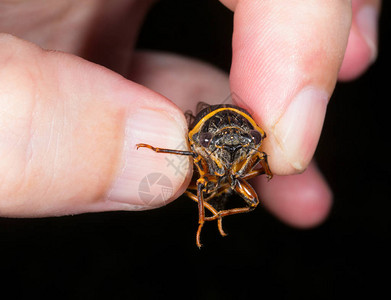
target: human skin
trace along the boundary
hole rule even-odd
[[[282,221],[297,227],[312,227],[323,221],[331,208],[332,194],[312,160],[320,135],[328,102],[337,80],[352,80],[361,75],[377,57],[377,18],[380,8],[379,0],[344,0],[284,1],[225,0],[221,2],[234,12],[233,52],[232,67],[229,76],[211,66],[196,60],[166,53],[134,51],[134,43],[143,18],[153,1],[123,0],[106,0],[0,1],[0,61],[0,215],[12,217],[39,217],[101,211],[150,209],[161,206],[177,198],[187,188],[192,172],[191,160],[183,165],[183,176],[179,176],[167,166],[166,156],[157,154],[147,149],[136,150],[135,144],[142,142],[173,150],[186,142],[187,127],[183,111],[194,108],[197,99],[224,99],[232,92],[240,96],[237,104],[249,110],[257,122],[267,133],[264,150],[269,156],[270,167],[276,176],[269,183],[261,176],[254,181],[255,188],[261,191],[261,202]],[[141,179],[152,172],[161,172],[170,178],[174,192],[170,200],[147,203],[137,195]]]

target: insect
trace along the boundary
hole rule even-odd
[[[196,116],[188,115],[190,119],[188,138],[191,151],[158,148],[144,143],[137,144],[137,148],[145,147],[159,153],[171,153],[171,154],[192,156],[198,178],[188,188],[185,194],[198,203],[199,224],[196,236],[196,245],[201,248],[200,234],[205,221],[217,220],[218,229],[222,237],[226,235],[222,226],[222,218],[230,215],[248,212],[254,209],[259,203],[257,194],[247,180],[265,173],[269,180],[273,177],[267,161],[267,154],[261,150],[263,141],[266,137],[265,133],[255,122],[250,114],[242,108],[232,105],[223,104],[204,107]],[[218,204],[221,199],[232,192],[236,192],[247,203],[244,207],[225,209],[220,209]],[[212,214],[206,217],[205,208]]]

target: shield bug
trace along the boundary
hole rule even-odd
[[[262,143],[266,136],[265,132],[257,125],[250,114],[242,108],[232,105],[225,104],[204,107],[195,117],[189,115],[190,121],[188,139],[191,151],[187,151],[159,148],[146,144],[137,144],[137,148],[145,147],[159,153],[166,153],[191,156],[196,167],[196,180],[190,185],[185,194],[198,203],[199,219],[199,224],[196,236],[196,245],[201,248],[200,235],[205,221],[217,220],[219,232],[222,236],[226,235],[222,227],[222,218],[230,215],[252,211],[258,205],[259,201],[256,193],[247,180],[265,173],[269,180],[273,176],[267,161],[267,154],[262,151]],[[247,204],[243,207],[226,209],[220,208],[219,201],[232,192],[236,192]],[[206,217],[205,208],[212,214]]]

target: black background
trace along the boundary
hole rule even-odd
[[[352,298],[359,295],[376,299],[384,291],[383,299],[389,297],[390,272],[389,256],[391,200],[390,194],[391,178],[390,169],[389,114],[390,48],[388,41],[390,34],[390,1],[384,1],[380,30],[380,45],[378,61],[359,79],[350,83],[339,83],[329,105],[324,129],[316,155],[319,164],[334,192],[335,202],[330,216],[325,223],[311,230],[297,230],[281,223],[261,207],[249,214],[226,218],[224,226],[229,235],[226,239],[219,236],[214,224],[206,224],[203,234],[204,247],[201,251],[195,246],[194,239],[197,223],[197,211],[195,203],[184,197],[161,209],[142,212],[115,212],[42,219],[0,219],[0,268],[3,278],[0,282],[1,292],[12,290],[12,298],[49,297],[75,299],[118,298],[143,299],[159,299],[178,296],[185,299],[325,299]],[[139,47],[171,51],[200,58],[228,71],[230,66],[232,21],[232,13],[216,1],[163,0],[156,5],[149,15],[139,40]]]

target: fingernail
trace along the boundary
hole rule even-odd
[[[287,162],[297,171],[303,171],[309,163],[315,151],[321,133],[327,106],[329,95],[326,91],[320,90],[311,86],[303,89],[292,101],[283,115],[274,127],[273,134]]]
[[[157,109],[148,109],[144,108],[130,113],[126,123],[123,155],[118,174],[110,191],[108,197],[109,201],[122,203],[128,205],[127,209],[132,210],[138,210],[154,208],[164,205],[177,196],[176,193],[179,187],[183,184],[189,170],[189,158],[185,157],[175,157],[174,155],[158,153],[146,148],[136,148],[136,144],[141,143],[149,144],[156,147],[174,149],[186,149],[186,124],[183,118],[172,116],[167,112]]]
[[[360,8],[356,15],[356,20],[357,26],[369,48],[371,52],[371,60],[372,62],[376,59],[377,55],[377,39],[378,17],[378,13],[377,9],[373,6],[369,5],[365,5]]]

